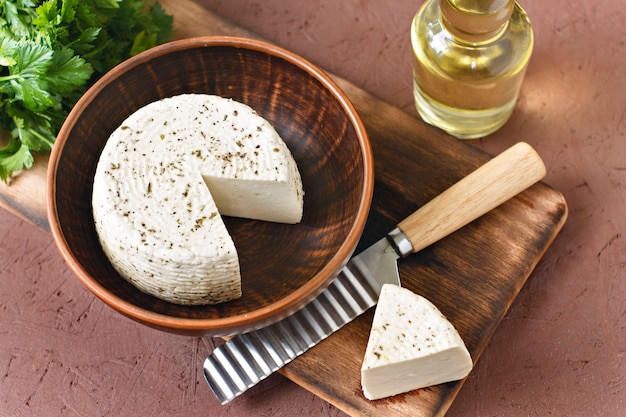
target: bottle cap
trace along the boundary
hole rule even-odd
[[[464,40],[479,42],[492,38],[498,34],[511,17],[515,4],[515,0],[440,0],[440,6],[444,23],[450,32]]]

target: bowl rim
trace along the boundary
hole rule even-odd
[[[364,230],[373,197],[374,181],[374,166],[373,155],[366,129],[349,97],[330,76],[314,64],[293,52],[262,40],[233,36],[202,36],[172,41],[154,47],[120,63],[94,83],[78,101],[72,109],[60,130],[50,155],[50,160],[47,172],[46,203],[48,222],[56,246],[72,271],[91,292],[108,305],[119,312],[142,323],[161,329],[186,333],[191,332],[219,336],[240,333],[269,325],[295,312],[311,301],[329,285],[352,255]],[[345,111],[355,129],[362,155],[364,168],[361,199],[356,217],[347,237],[330,261],[303,285],[283,298],[268,305],[249,312],[215,319],[173,317],[145,309],[119,297],[97,282],[81,265],[70,249],[60,224],[56,199],[56,180],[59,161],[72,128],[83,111],[98,93],[124,73],[155,58],[174,52],[189,49],[222,46],[241,48],[262,52],[284,60],[300,68],[316,79],[334,96]]]

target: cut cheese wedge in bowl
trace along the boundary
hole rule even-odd
[[[367,399],[375,400],[426,387],[465,378],[472,369],[472,361],[469,353],[457,330],[431,302],[407,289],[391,284],[384,284],[376,309],[368,342],[361,370],[361,378],[363,393]]]
[[[243,103],[213,95],[197,94],[183,94],[154,102],[134,112],[112,133],[103,150],[95,173],[92,202],[95,225],[103,251],[119,274],[144,292],[173,303],[189,305],[216,304],[241,297],[241,280],[237,251],[221,217],[225,215],[283,223],[299,223],[303,214],[303,187],[298,167],[288,147],[272,126],[251,108]]]

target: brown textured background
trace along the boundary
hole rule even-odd
[[[625,200],[626,158],[626,44],[626,5],[623,0],[592,2],[580,0],[522,0],[535,29],[536,43],[518,106],[511,121],[496,134],[471,144],[494,154],[523,139],[538,149],[549,169],[545,182],[563,193],[570,207],[568,222],[525,285],[447,415],[453,416],[625,416],[626,288]],[[61,260],[49,234],[0,209],[0,416],[341,416],[345,414],[277,374],[228,405],[221,408],[206,387],[199,369],[203,359],[217,341],[165,334],[139,325],[118,315],[87,293]],[[422,1],[315,0],[299,1],[197,0],[201,4],[260,35],[305,56],[317,64],[414,115],[411,90],[408,26]]]

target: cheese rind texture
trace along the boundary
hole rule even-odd
[[[391,284],[385,284],[382,289],[375,313],[361,369],[361,380],[363,392],[367,399],[374,400],[388,397],[417,389],[465,378],[472,369],[472,361],[469,353],[457,330],[431,302],[407,289]]]
[[[126,279],[144,292],[173,303],[195,305],[220,303],[238,298],[242,295],[238,253],[220,215],[225,215],[285,223],[297,223],[302,219],[304,193],[297,165],[285,143],[270,124],[245,104],[218,96],[198,94],[183,94],[151,103],[132,114],[112,133],[103,150],[95,173],[92,203],[95,225],[102,248],[116,270]]]

